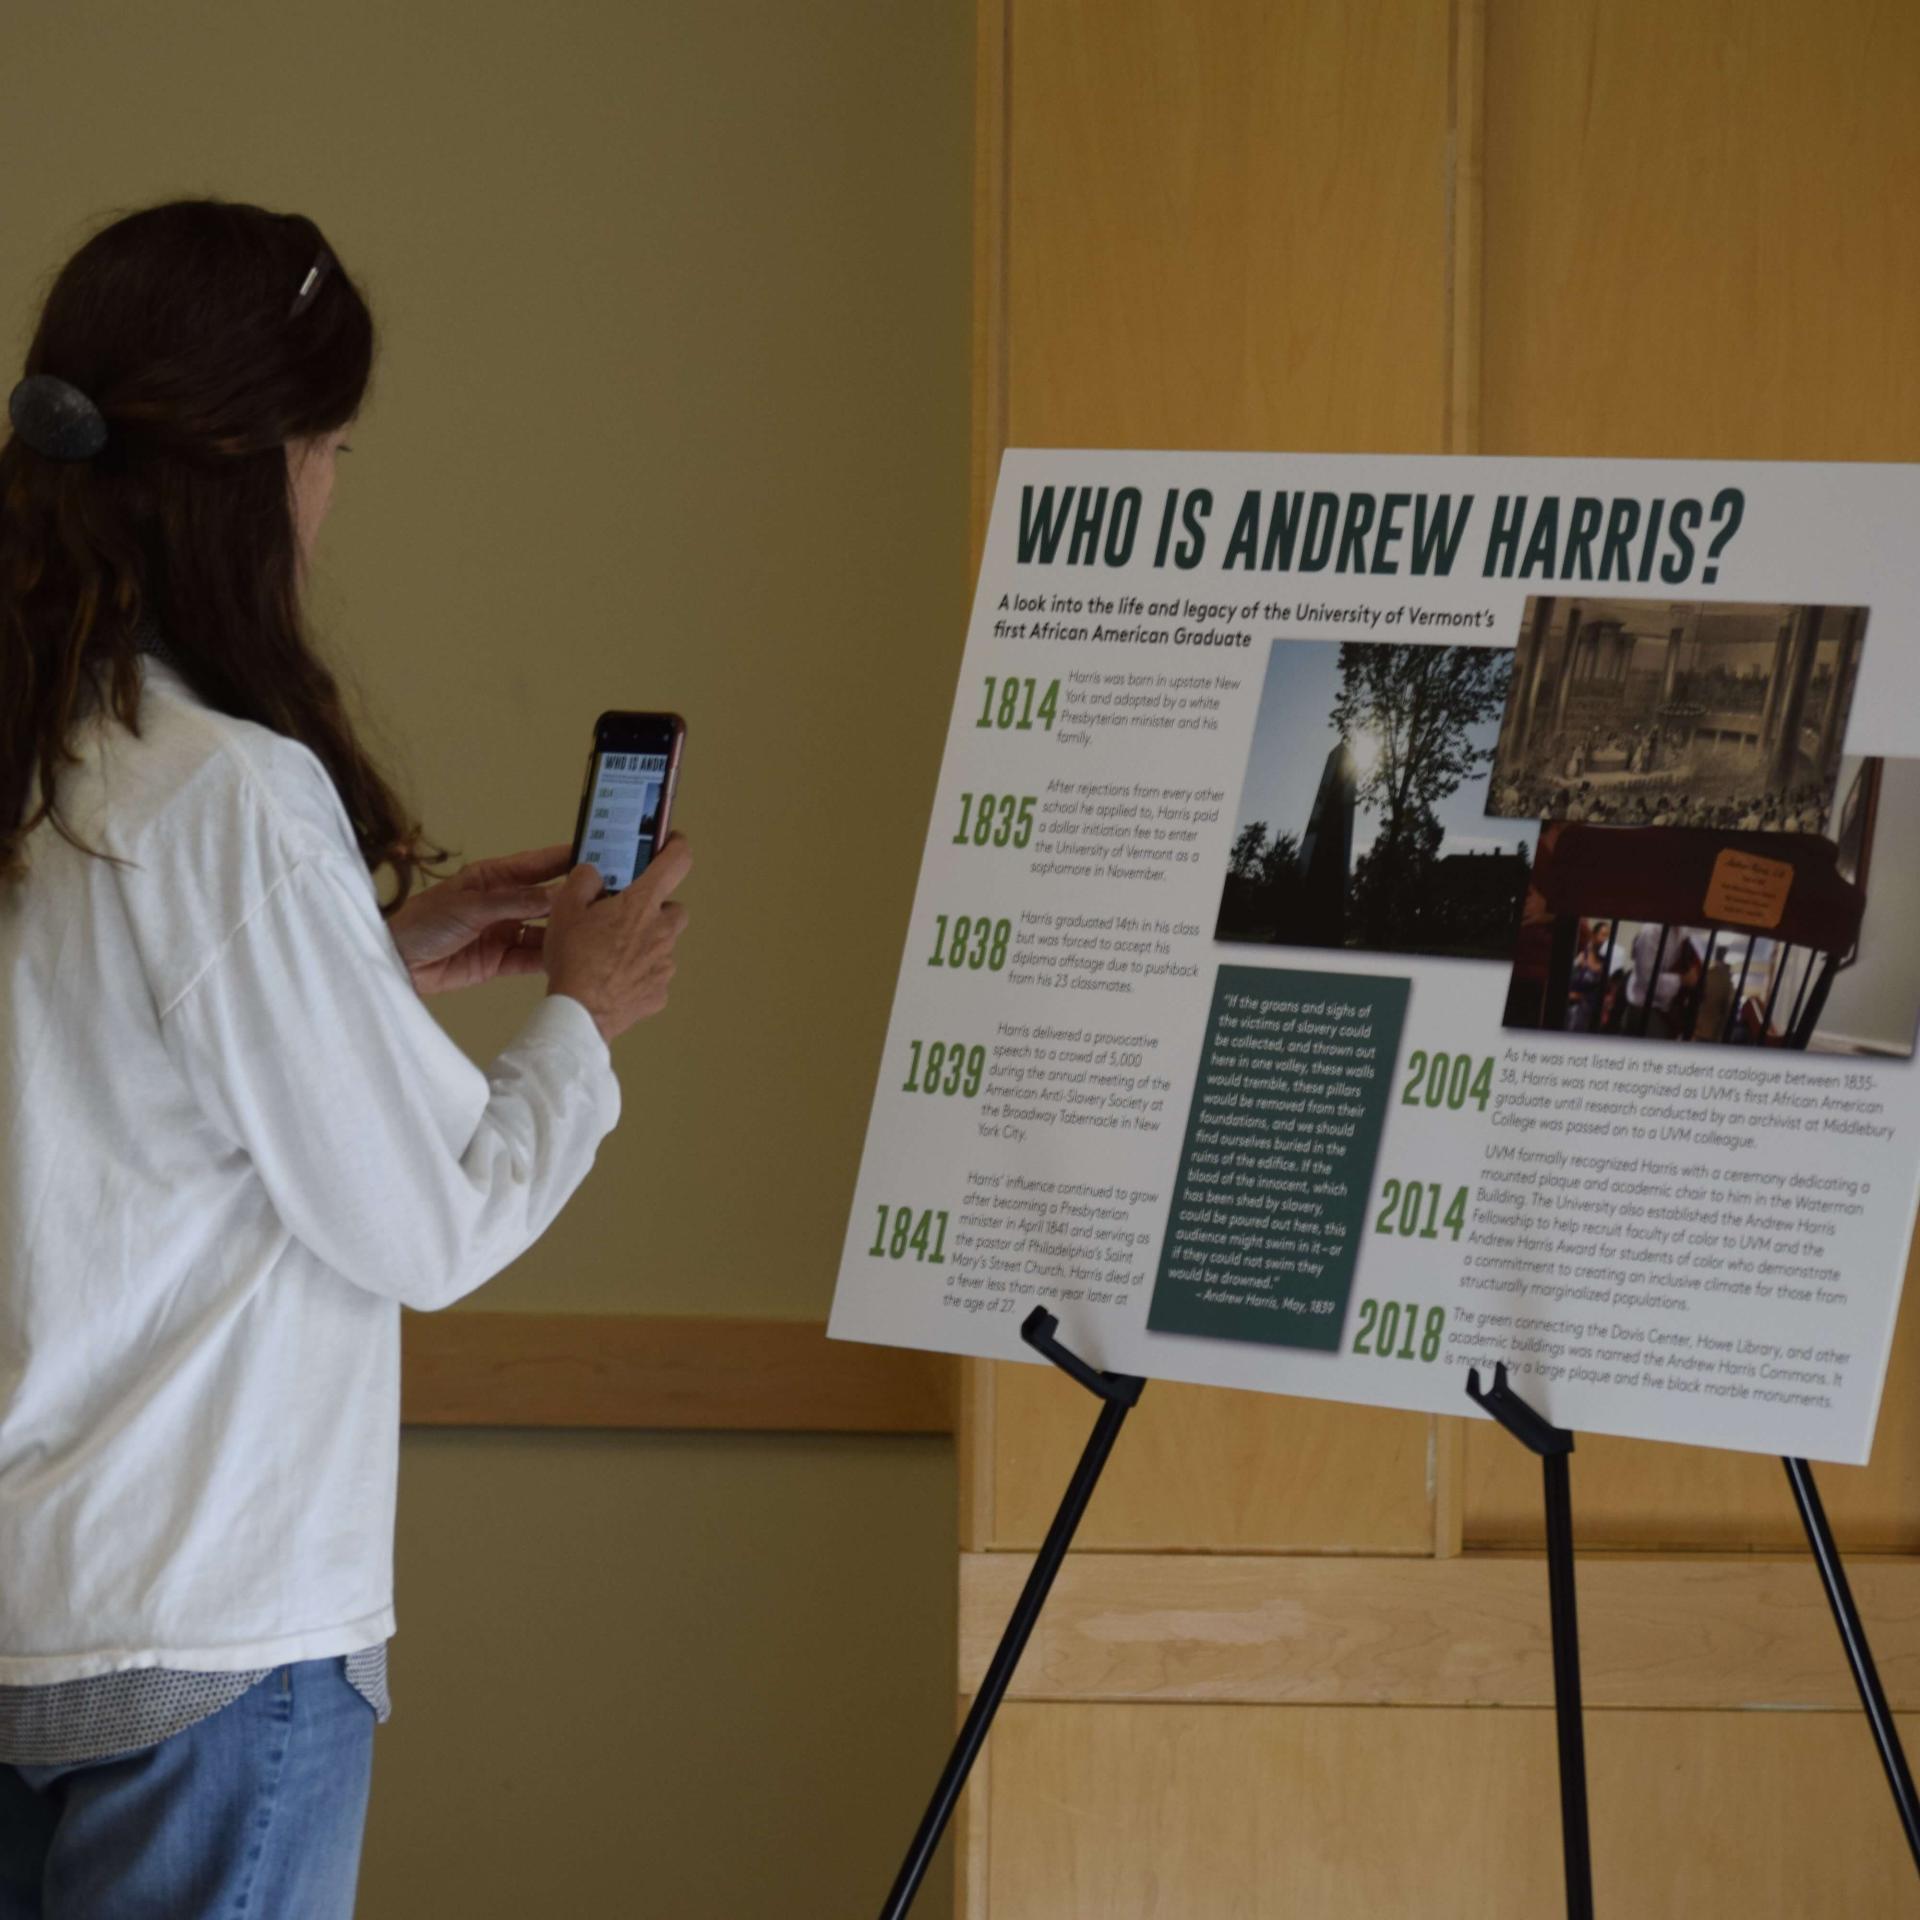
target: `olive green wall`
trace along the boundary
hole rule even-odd
[[[938,1441],[556,1434],[535,1442],[497,1431],[411,1435],[404,1459],[398,1576],[403,1631],[394,1653],[396,1716],[380,1734],[359,1917],[363,1920],[842,1920],[877,1910],[945,1752],[954,1713],[951,1447]],[[943,1860],[914,1920],[947,1920],[950,1874]]]
[[[38,291],[98,215],[178,193],[213,192],[312,213],[370,294],[383,335],[374,392],[343,470],[315,593],[321,629],[430,829],[473,857],[567,837],[590,720],[603,706],[675,706],[691,723],[681,811],[699,861],[674,1007],[618,1044],[627,1111],[588,1184],[544,1243],[472,1303],[500,1310],[824,1314],[964,628],[971,11],[965,0],[548,0],[335,0],[321,7],[242,0],[10,0],[0,16],[0,315],[15,368]],[[952,1456],[944,1442],[415,1433],[404,1447],[395,1718],[379,1738],[362,1916],[831,1916],[876,1906],[951,1723]],[[513,1033],[538,987],[519,981],[436,1010],[483,1061]]]

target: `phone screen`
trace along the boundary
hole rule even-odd
[[[645,870],[655,852],[661,801],[669,769],[669,754],[625,751],[596,752],[586,805],[578,859],[597,868],[609,893],[623,889]]]

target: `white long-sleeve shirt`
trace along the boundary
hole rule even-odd
[[[120,868],[77,850],[43,821],[30,837],[28,878],[0,889],[0,1684],[34,1684],[146,1666],[233,1671],[351,1652],[391,1634],[401,1305],[438,1308],[477,1288],[539,1237],[583,1178],[621,1106],[607,1046],[582,1004],[550,994],[484,1073],[446,1035],[414,992],[331,778],[305,746],[207,708],[169,665],[147,658],[140,736],[103,716],[86,728],[58,795],[78,839],[133,863]]]

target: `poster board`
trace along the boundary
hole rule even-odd
[[[1869,466],[1010,450],[1004,459],[836,1292],[834,1336],[1020,1360],[1019,1319],[1044,1303],[1072,1347],[1114,1371],[1437,1412],[1461,1412],[1466,1368],[1506,1359],[1519,1392],[1563,1427],[1854,1462],[1868,1458],[1920,1184],[1920,887],[1904,854],[1920,824],[1920,468]]]

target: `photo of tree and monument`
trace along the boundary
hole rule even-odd
[[[1326,947],[1510,960],[1538,828],[1531,822],[1504,830],[1487,819],[1486,774],[1493,762],[1514,656],[1509,648],[1277,639],[1272,645],[1214,937],[1226,942]]]
[[[1507,713],[1500,732],[1487,810],[1495,816],[1630,826],[1679,826],[1753,832],[1821,832],[1826,824],[1864,639],[1866,608],[1533,596],[1523,612]]]

